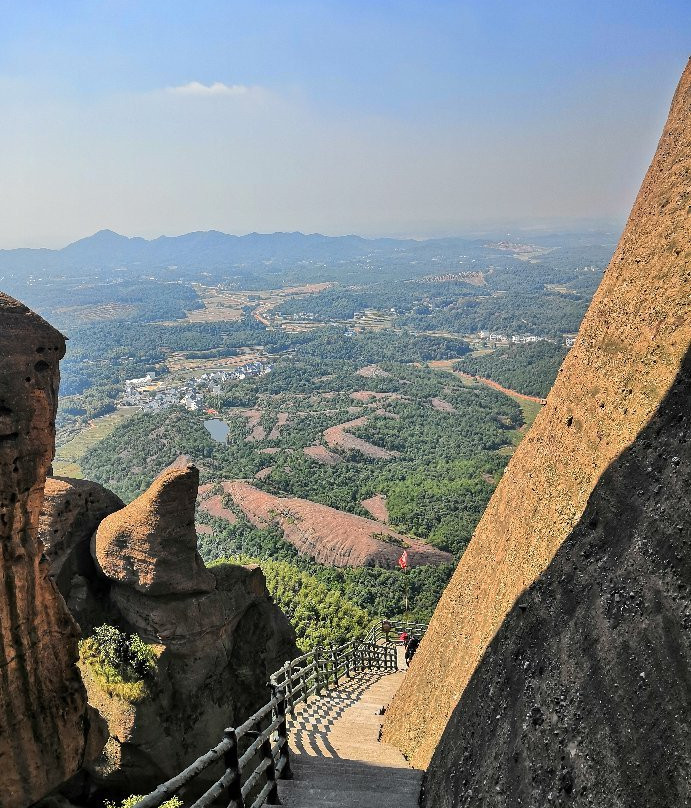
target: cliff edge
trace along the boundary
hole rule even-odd
[[[532,716],[523,714],[515,690],[538,665],[536,676],[555,679],[541,683],[545,693],[556,694],[556,679],[563,683],[565,694],[582,681],[589,698],[597,698],[596,688],[608,676],[606,640],[611,624],[604,618],[615,578],[623,584],[626,555],[617,556],[617,547],[648,546],[635,588],[646,610],[631,642],[647,644],[656,665],[640,668],[652,687],[661,688],[668,678],[654,679],[657,672],[688,658],[688,588],[676,590],[683,603],[668,599],[688,557],[689,516],[679,486],[669,486],[669,477],[689,459],[684,424],[662,416],[661,406],[676,385],[686,385],[685,364],[691,340],[691,63],[682,75],[658,148],[635,202],[624,233],[541,414],[514,455],[434,615],[412,667],[388,711],[384,727],[384,740],[398,744],[416,765],[426,767],[435,753],[430,775],[431,805],[506,805],[510,759],[490,776],[482,755],[518,755],[527,781],[535,773],[535,788],[521,805],[544,805],[566,792],[545,788],[532,768],[530,748],[520,746],[520,729]],[[625,727],[625,735],[649,750],[671,726],[672,715],[664,710],[651,736],[637,734],[635,692],[622,657],[612,668],[612,687],[618,688],[622,711],[611,715]],[[643,501],[649,498],[660,522],[675,520],[674,542],[647,518],[627,522],[626,509],[613,493],[617,462],[635,462],[652,471],[623,477]],[[621,732],[597,724],[597,718],[579,709],[586,752],[601,774],[614,771],[622,758],[607,753]],[[587,546],[579,546],[581,565],[555,579],[560,549],[575,529],[582,530],[586,505],[598,485],[595,526],[602,525]],[[495,661],[493,641],[505,643],[504,621],[510,613],[513,621],[530,614],[534,633],[544,632],[541,648],[546,658],[541,670],[523,632],[513,641],[512,656]],[[571,586],[573,593],[589,593],[582,631],[566,642],[579,602],[562,599]],[[549,568],[551,598],[523,603],[524,594]],[[468,729],[482,719],[485,727],[473,750],[465,744],[466,734],[453,738],[465,721]],[[602,577],[607,569],[587,560],[590,544],[593,552],[605,553],[611,543],[612,580]],[[557,734],[560,714],[537,698],[535,719],[553,722]],[[555,778],[577,739],[563,733],[565,746],[551,762]],[[486,793],[492,783],[492,797],[473,791],[475,772],[484,772]],[[666,623],[677,632],[678,646],[666,645]],[[689,761],[687,741],[674,753]],[[679,433],[665,437],[656,432],[661,426]],[[596,802],[592,804],[639,805],[645,802]],[[583,679],[600,664],[602,676]],[[505,736],[507,722],[514,722],[515,735]],[[454,756],[460,749],[471,750],[465,760]],[[559,597],[562,611],[549,614]],[[639,647],[630,647],[633,668]],[[688,707],[675,720],[688,721]],[[440,748],[436,748],[457,705]]]
[[[0,557],[0,700],[0,764],[1,768],[0,807],[17,808],[33,803],[77,771],[85,758],[89,725],[85,692],[77,666],[77,627],[49,576],[38,535],[38,523],[47,472],[54,454],[54,425],[59,379],[59,361],[65,353],[65,337],[22,304],[0,292],[0,542],[2,549]]]

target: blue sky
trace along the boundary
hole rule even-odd
[[[675,85],[691,51],[691,4],[688,0],[571,2],[473,0],[453,2],[206,2],[36,0],[26,3],[0,2],[0,96],[4,121],[0,131],[0,170],[4,179],[0,205],[0,246],[41,245],[57,246],[103,227],[145,236],[213,228],[233,232],[291,230],[422,236],[461,233],[494,223],[532,224],[580,219],[621,219],[627,212],[655,146]]]

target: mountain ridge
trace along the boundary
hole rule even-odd
[[[0,250],[0,271],[19,275],[49,270],[71,273],[87,270],[134,268],[145,265],[147,269],[193,268],[198,269],[227,268],[255,264],[274,266],[307,262],[330,263],[350,260],[395,259],[406,254],[420,260],[430,261],[437,252],[457,251],[494,260],[507,258],[507,251],[494,243],[494,238],[503,238],[506,234],[480,238],[463,236],[423,239],[382,237],[372,238],[351,234],[333,236],[299,231],[253,232],[241,235],[228,234],[217,230],[193,231],[174,236],[161,235],[151,239],[135,236],[126,236],[109,229],[104,229],[57,249],[23,247]],[[612,233],[603,230],[586,233],[515,234],[515,237],[536,245],[558,241],[560,247],[583,242],[594,245],[611,240]]]
[[[29,272],[44,269],[80,269],[145,263],[154,267],[193,261],[199,264],[240,263],[251,261],[271,262],[278,259],[299,260],[324,260],[330,257],[345,259],[362,257],[372,252],[400,249],[421,243],[413,239],[367,238],[351,234],[336,236],[327,236],[319,233],[285,232],[262,233],[254,232],[242,235],[234,235],[215,230],[189,232],[174,236],[162,235],[152,239],[135,236],[126,236],[109,229],[103,229],[58,249],[42,248],[18,248],[0,251],[0,269]]]

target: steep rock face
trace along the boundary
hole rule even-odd
[[[88,727],[86,696],[77,667],[77,628],[48,574],[47,566],[42,560],[37,531],[46,475],[54,454],[54,425],[59,377],[58,364],[66,349],[63,336],[23,305],[0,292],[0,544],[0,720],[0,807],[13,808],[29,805],[77,771],[85,755]]]
[[[47,477],[44,498],[39,521],[39,535],[50,572],[71,613],[77,621],[83,634],[88,634],[96,626],[106,621],[102,606],[103,601],[98,590],[94,591],[94,586],[98,581],[95,564],[90,551],[91,538],[101,521],[107,516],[124,507],[123,503],[115,494],[96,483],[87,480],[52,477]]]
[[[206,570],[189,536],[189,526],[193,524],[198,475],[196,467],[187,465],[166,470],[138,500],[102,520],[92,544],[108,590],[107,600],[121,626],[158,648],[157,674],[147,685],[147,696],[133,704],[107,692],[87,664],[82,666],[90,702],[107,719],[110,735],[102,756],[89,768],[97,785],[141,794],[174,775],[217,742],[226,726],[240,723],[268,699],[268,676],[288,659],[298,655],[294,630],[270,597],[260,568],[225,564]]]
[[[691,340],[691,247],[689,209],[691,197],[691,65],[681,78],[658,149],[639,193],[622,238],[584,320],[575,345],[565,361],[545,407],[513,457],[437,609],[412,668],[386,715],[384,738],[400,745],[416,765],[427,766],[451,715],[492,640],[519,597],[545,571],[563,543],[581,519],[588,500],[606,469],[640,435],[677,379]],[[550,662],[576,668],[585,663],[578,650],[574,656]],[[664,603],[657,603],[660,621],[666,620]]]
[[[428,769],[427,807],[573,805],[615,808],[684,806],[691,802],[691,497],[691,350],[677,379],[659,411],[634,443],[603,473],[580,520],[541,577],[519,600],[484,654],[446,728]]]
[[[156,479],[149,489],[127,506],[106,518],[100,525],[95,535],[93,553],[101,571],[108,578],[150,595],[207,592],[214,588],[213,578],[206,570],[197,549],[197,540],[194,524],[194,511],[200,473],[194,465],[170,467]]]

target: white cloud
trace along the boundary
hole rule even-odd
[[[241,96],[249,94],[257,89],[249,86],[237,84],[229,85],[221,82],[217,82],[207,85],[197,81],[193,81],[179,86],[167,88],[167,92],[178,95],[199,96]]]

